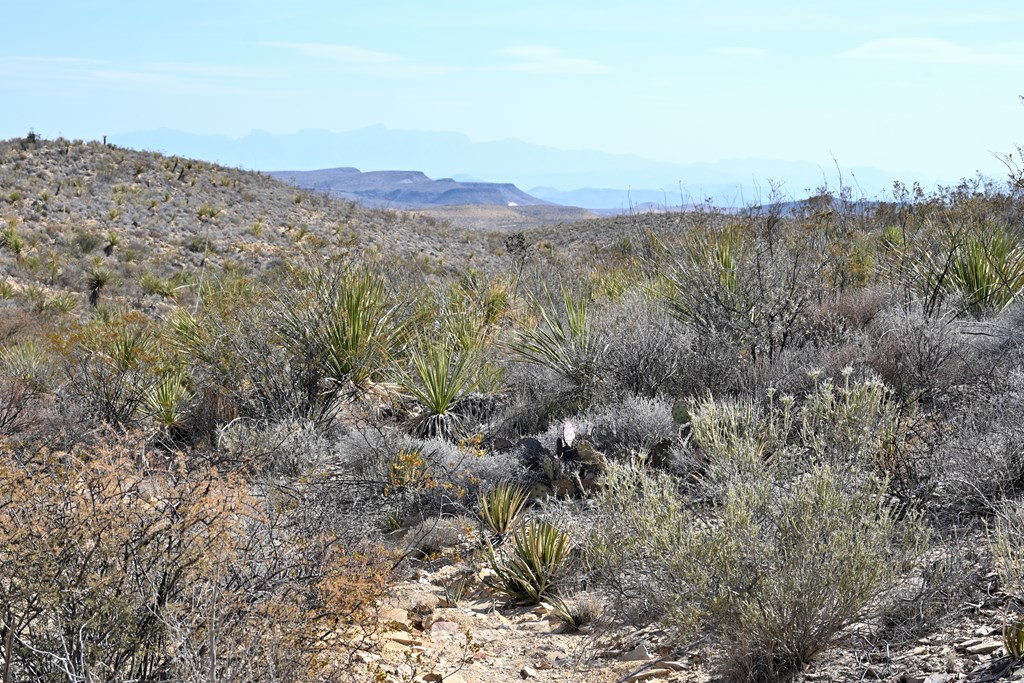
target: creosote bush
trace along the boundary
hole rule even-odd
[[[874,462],[880,438],[873,430],[885,397],[869,383],[837,389],[826,383],[798,409],[792,400],[784,399],[762,411],[751,404],[702,402],[694,406],[694,438],[706,458],[705,470],[698,482],[699,495],[690,501],[668,474],[648,470],[641,462],[611,464],[599,497],[603,516],[591,529],[590,560],[605,583],[642,610],[663,605],[662,618],[685,633],[698,634],[711,630],[723,647],[723,670],[734,680],[777,679],[803,666],[832,643],[844,627],[864,617],[923,551],[927,534],[919,517],[894,507]],[[705,497],[718,502],[708,508]]]

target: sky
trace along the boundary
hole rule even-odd
[[[177,0],[170,2],[49,0],[45,5],[15,0],[4,8],[5,29],[0,51],[0,138],[25,135],[30,128],[44,137],[89,138],[158,128],[241,137],[254,130],[285,134],[312,128],[344,131],[380,123],[398,129],[457,131],[478,142],[512,138],[563,149],[590,149],[682,163],[756,158],[871,167],[947,181],[981,172],[998,177],[1004,168],[998,158],[1024,142],[1024,2],[1008,1],[884,0],[762,0],[587,2],[446,0],[349,1]]]

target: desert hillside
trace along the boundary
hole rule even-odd
[[[462,208],[443,214],[374,209],[207,162],[35,135],[0,143],[0,682],[385,681],[389,683],[552,681],[989,681],[1024,678],[1024,522],[1019,501],[1024,487],[1024,309],[1023,183],[970,181],[933,193],[897,185],[893,202],[862,202],[845,187],[800,202],[562,221],[540,207]]]

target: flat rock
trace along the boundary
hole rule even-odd
[[[451,621],[437,621],[431,624],[430,628],[431,634],[454,634],[459,632],[460,628],[459,624]]]
[[[984,639],[981,642],[965,647],[965,652],[972,655],[984,655],[992,653],[1000,649],[1003,645],[1001,640],[997,639]]]
[[[623,654],[619,658],[620,660],[629,662],[634,661],[648,661],[655,658],[649,652],[645,643],[641,643],[632,650]]]
[[[389,623],[394,628],[407,632],[411,631],[412,625],[409,614],[406,610],[392,607],[387,607],[380,610],[379,615],[380,620],[385,623]]]
[[[642,671],[635,674],[626,679],[627,683],[641,683],[639,682],[659,679],[665,679],[667,675],[666,671],[661,669],[652,669],[650,670]]]

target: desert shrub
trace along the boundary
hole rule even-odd
[[[168,299],[173,299],[175,296],[175,286],[171,281],[161,278],[157,275],[149,271],[145,271],[139,279],[139,285],[144,294],[149,295],[156,295]]]
[[[825,463],[808,466],[778,462],[763,469],[760,477],[738,481],[724,492],[720,506],[712,512],[685,503],[668,475],[650,472],[637,465],[612,465],[600,498],[605,518],[596,526],[591,553],[602,577],[635,603],[637,597],[687,637],[711,631],[723,646],[723,669],[733,680],[763,680],[781,677],[802,666],[833,643],[843,629],[877,607],[876,598],[893,585],[922,549],[923,528],[915,521],[898,522],[886,500],[885,482]]]
[[[892,388],[903,401],[942,405],[962,394],[958,389],[980,375],[991,364],[981,361],[968,335],[968,324],[954,318],[950,313],[928,315],[917,304],[908,311],[894,308],[883,312],[870,326],[869,333],[873,343],[873,350],[867,360],[868,365]]]
[[[610,455],[617,455],[639,451],[646,452],[656,445],[667,446],[678,436],[679,429],[673,416],[673,404],[665,399],[634,395],[627,395],[619,399],[581,413],[568,419],[573,426],[577,438],[584,438],[598,449]],[[563,425],[559,424],[538,437],[543,443],[554,443],[561,434]]]
[[[98,249],[104,242],[103,238],[99,235],[93,233],[83,232],[76,232],[71,239],[71,244],[78,254],[83,255],[87,255]]]
[[[1019,368],[1009,372],[1002,390],[977,396],[964,408],[948,418],[941,431],[937,430],[932,438],[936,443],[930,458],[937,483],[936,502],[940,509],[955,516],[965,513],[990,513],[1000,505],[1001,501],[1024,488],[1024,427],[1019,419],[1024,406],[1024,375]]]
[[[41,401],[46,393],[51,390],[55,372],[51,362],[41,347],[36,342],[26,342],[0,349],[0,435],[11,435],[24,429],[32,423],[34,418],[33,410]]]
[[[52,681],[80,680],[131,681],[232,679],[242,681],[295,681],[339,679],[341,671],[329,667],[345,655],[348,645],[336,635],[359,624],[369,633],[375,628],[371,604],[385,589],[391,559],[369,547],[343,547],[321,534],[300,527],[286,511],[235,478],[200,469],[186,472],[181,466],[141,467],[136,447],[116,444],[84,452],[0,454],[0,532],[6,540],[0,552],[0,569],[5,577],[0,592],[9,675],[15,680]]]
[[[108,325],[94,323],[81,328],[66,339],[64,368],[67,394],[83,406],[87,415],[93,420],[120,429],[128,428],[137,424],[140,409],[155,380],[158,352],[153,329],[143,319],[118,317]]]
[[[761,234],[744,224],[733,224],[719,231],[695,234],[676,257],[666,273],[670,286],[666,301],[673,315],[693,328],[698,335],[706,335],[731,348],[742,361],[756,367],[773,364],[785,350],[801,343],[810,307],[824,263],[822,254],[815,253],[807,244],[784,239],[781,232],[773,231]]]
[[[218,458],[253,472],[264,472],[274,475],[294,476],[307,472],[329,460],[334,445],[327,435],[310,420],[298,420],[274,422],[244,418],[238,418],[218,429],[216,443]]]
[[[376,501],[374,510],[369,513],[378,527],[384,527],[389,517],[403,523],[408,520],[448,514],[475,514],[475,501],[482,492],[502,482],[531,484],[524,467],[515,459],[504,454],[486,454],[472,443],[456,444],[440,439],[419,439],[403,433],[370,427],[352,430],[340,438],[333,447],[334,456],[329,466],[335,474],[325,485],[343,508],[370,500]]]
[[[748,400],[716,401],[709,397],[692,403],[690,411],[694,444],[704,469],[691,483],[692,503],[680,493],[680,483],[666,474],[649,471],[639,463],[610,465],[599,497],[602,519],[593,525],[590,546],[599,577],[642,609],[665,605],[664,619],[689,634],[712,628],[725,647],[726,668],[734,678],[758,680],[777,677],[807,663],[868,609],[880,609],[876,599],[896,581],[923,548],[925,531],[918,518],[892,497],[883,457],[887,444],[900,437],[894,408],[883,386],[876,382],[850,382],[839,387],[825,380],[803,402],[771,396],[761,405]]]
[[[607,350],[603,363],[612,394],[633,394],[652,397],[665,393],[688,393],[697,389],[692,384],[690,370],[694,362],[694,338],[689,328],[672,318],[661,304],[642,294],[635,292],[597,309],[593,328]]]
[[[1024,597],[1024,516],[1019,501],[1005,501],[998,510],[991,533],[990,546],[1003,589],[1008,593],[1017,597]]]
[[[332,387],[325,386],[325,376],[319,363],[311,360],[299,342],[282,327],[276,313],[257,303],[257,299],[270,293],[250,282],[225,280],[203,285],[203,307],[195,314],[181,308],[169,319],[167,337],[175,352],[191,361],[194,384],[200,388],[191,420],[193,431],[213,436],[219,423],[226,423],[237,417],[251,418],[257,421],[280,422],[310,420],[319,425],[330,425],[340,407]]]

